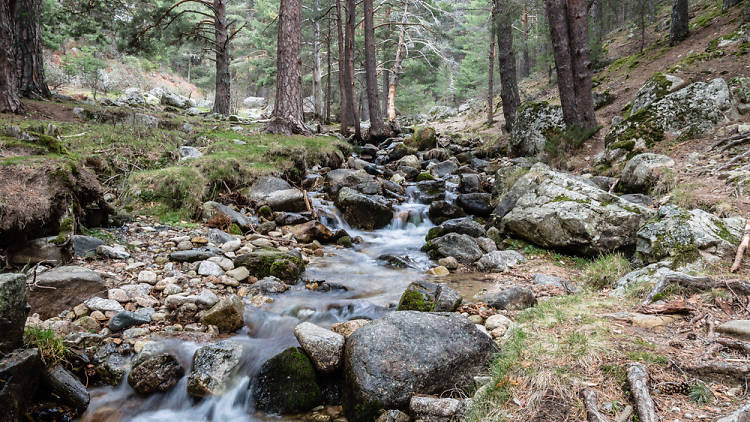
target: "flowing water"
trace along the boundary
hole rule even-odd
[[[424,272],[429,266],[429,259],[420,250],[428,230],[433,226],[427,218],[427,206],[416,202],[413,191],[409,191],[411,199],[397,207],[394,219],[389,227],[371,232],[358,231],[349,227],[332,204],[315,197],[313,202],[324,223],[332,229],[343,228],[353,237],[360,235],[362,242],[349,249],[326,248],[324,256],[311,258],[302,279],[320,280],[341,285],[347,289],[333,289],[328,292],[311,291],[305,288],[305,283],[300,283],[261,308],[246,306],[244,318],[246,326],[230,339],[245,345],[241,375],[226,394],[197,401],[193,399],[186,392],[187,379],[193,354],[200,344],[190,341],[167,339],[163,341],[165,350],[175,355],[186,367],[186,374],[177,385],[168,392],[144,397],[137,395],[125,381],[118,387],[104,387],[91,390],[91,406],[82,420],[88,420],[97,410],[110,409],[124,415],[123,421],[154,422],[158,421],[201,422],[249,421],[266,420],[273,418],[254,411],[250,386],[252,377],[266,360],[290,347],[298,345],[293,333],[294,327],[304,320],[326,327],[334,323],[359,318],[374,319],[389,311],[410,282],[424,278]],[[385,255],[398,257],[409,265],[405,268],[391,268],[378,258]]]

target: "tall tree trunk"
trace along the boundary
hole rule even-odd
[[[17,0],[15,6],[15,57],[18,82],[21,95],[31,98],[49,98],[51,94],[44,77],[42,43],[41,26],[39,21],[41,14],[41,0]]]
[[[215,95],[213,111],[220,114],[227,115],[230,113],[230,84],[231,79],[229,65],[230,67],[230,43],[228,31],[228,22],[226,14],[226,0],[213,0],[215,36],[216,74],[215,89]]]
[[[603,23],[603,0],[593,0],[590,10],[591,22],[591,44],[592,48],[591,55],[592,62],[596,63],[600,62],[602,51]]]
[[[320,13],[320,7],[319,0],[315,0],[314,5],[314,12],[316,16],[313,21],[313,95],[314,115],[317,120],[322,120],[323,112],[323,97],[322,74],[321,62],[320,17],[318,16]]]
[[[689,33],[688,0],[674,0],[671,17],[670,38],[670,45],[676,45],[687,37]]]
[[[530,74],[530,70],[529,37],[529,16],[526,1],[523,5],[522,16],[522,28],[523,44],[521,50],[522,57],[520,73],[522,78],[528,77]]]
[[[327,60],[327,76],[326,80],[327,86],[326,98],[325,107],[325,124],[331,124],[331,103],[332,99],[331,78],[332,73],[331,58],[331,30],[332,32],[330,14],[327,19],[328,24],[327,39],[327,52],[326,56]]]
[[[341,100],[340,112],[341,130],[341,135],[348,136],[348,128],[354,117],[351,115],[352,103],[351,91],[347,87],[347,76],[348,72],[345,60],[344,48],[343,25],[341,14],[341,2],[344,0],[334,0],[336,3],[337,25],[338,70],[338,77]]]
[[[570,53],[570,48],[565,0],[545,0],[546,9],[549,22],[554,59],[557,73],[558,88],[562,106],[565,121],[568,126],[580,126],[581,119],[577,112],[575,86],[573,74],[572,59]]]
[[[390,71],[386,68],[383,69],[382,86],[382,111],[381,109],[382,116],[387,116],[388,96],[389,91]]]
[[[345,65],[347,76],[346,84],[345,88],[349,91],[351,100],[350,109],[352,118],[351,122],[354,129],[354,137],[357,142],[362,140],[360,123],[354,85],[355,72],[354,71],[354,49],[355,37],[354,33],[357,20],[356,17],[356,0],[347,0],[346,9],[345,42],[344,47]]]
[[[0,113],[4,113],[9,112],[14,113],[22,111],[22,105],[20,99],[20,95],[15,66],[14,23],[15,0],[0,0]]]
[[[590,49],[588,33],[587,11],[587,0],[568,0],[568,19],[570,50],[573,68],[576,105],[577,113],[580,119],[580,126],[587,129],[597,127],[592,94],[592,77],[590,69]]]
[[[381,113],[379,94],[379,87],[377,81],[377,71],[373,14],[374,16],[373,0],[363,0],[364,8],[365,56],[365,66],[366,86],[368,110],[370,120],[369,139],[372,141],[379,141],[388,136]]]
[[[497,0],[493,0],[489,21],[490,31],[488,79],[487,113],[487,124],[492,125],[494,117],[494,66],[496,43],[495,45],[497,6]]]
[[[404,2],[404,9],[399,32],[399,37],[396,50],[396,54],[393,67],[391,74],[388,95],[388,100],[387,117],[389,121],[396,121],[396,115],[395,98],[400,74],[402,70],[402,64],[405,45],[405,38],[408,6],[408,2]]]
[[[516,67],[513,45],[512,19],[507,3],[503,3],[503,6],[499,6],[498,12],[497,27],[498,59],[501,84],[501,96],[506,128],[509,132],[514,125],[517,110],[520,105],[520,99],[517,82]]]
[[[301,0],[281,0],[279,15],[279,22],[277,48],[277,79],[275,104],[271,119],[266,129],[269,132],[289,135],[294,133],[301,134],[309,134],[310,130],[304,125],[302,101],[301,56]]]

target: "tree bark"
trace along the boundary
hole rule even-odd
[[[382,86],[382,116],[387,116],[388,100],[389,87],[390,77],[390,71],[386,68],[383,69]]]
[[[487,124],[492,125],[494,117],[494,69],[495,51],[496,47],[495,43],[497,12],[497,0],[493,0],[489,22],[490,28],[490,35],[488,77],[487,115]]]
[[[672,10],[670,32],[670,45],[675,45],[685,39],[689,34],[688,0],[674,0]]]
[[[591,22],[591,30],[592,60],[595,64],[600,61],[602,52],[603,20],[603,0],[593,0],[590,10]]]
[[[363,0],[364,8],[365,68],[368,111],[370,119],[369,140],[373,142],[382,140],[388,136],[381,113],[381,106],[379,98],[379,87],[377,81],[377,67],[376,58],[374,25],[373,18],[374,13],[373,0]]]
[[[356,0],[347,0],[346,5],[346,13],[345,36],[344,51],[346,75],[346,80],[345,89],[349,92],[350,104],[351,122],[354,129],[354,137],[357,142],[362,140],[360,123],[354,85],[354,42],[355,44],[354,34],[355,26],[357,21],[356,16]]]
[[[313,21],[313,85],[313,102],[315,119],[322,120],[323,112],[323,97],[322,74],[321,62],[320,17],[318,16],[320,13],[320,7],[319,0],[315,0],[314,5],[314,12],[316,16]]]
[[[529,17],[526,3],[523,4],[523,9],[521,18],[522,22],[522,28],[523,44],[521,50],[522,56],[520,74],[522,79],[530,75],[530,62],[529,45],[528,47],[529,39]]]
[[[215,36],[216,71],[215,92],[213,111],[220,114],[227,115],[230,113],[230,87],[231,79],[229,66],[231,61],[230,54],[230,43],[228,31],[228,22],[226,12],[226,0],[213,0]]]
[[[279,16],[279,23],[277,47],[277,80],[275,104],[271,119],[266,129],[269,132],[289,135],[294,133],[299,134],[310,134],[310,130],[305,125],[303,120],[302,97],[301,62],[301,0],[281,0]]]
[[[344,58],[344,48],[343,25],[341,14],[341,0],[336,0],[337,28],[338,68],[339,68],[338,77],[341,100],[340,113],[341,135],[348,136],[348,127],[352,119],[351,113],[352,103],[351,91],[347,87],[347,67]]]
[[[408,6],[408,2],[404,2],[404,10],[401,22],[401,26],[399,32],[399,37],[396,50],[396,54],[390,80],[388,96],[388,100],[387,117],[389,121],[395,121],[396,117],[395,98],[400,74],[402,70],[402,64],[405,45],[405,39],[407,16]]]
[[[15,19],[14,15],[15,5],[15,0],[0,0],[0,113],[10,112],[15,113],[22,111],[22,105],[20,99],[20,93],[16,73],[15,64],[14,25]]]
[[[520,105],[520,97],[518,89],[515,58],[513,46],[512,18],[510,15],[507,2],[503,2],[503,7],[498,7],[498,15],[496,31],[498,48],[498,59],[501,84],[501,95],[505,125],[508,131],[512,129],[515,119],[517,110]]]
[[[325,124],[331,124],[331,103],[332,99],[331,78],[332,73],[331,54],[331,20],[329,15],[327,19],[328,24],[327,39],[327,52],[326,56],[327,60],[327,74],[326,83],[327,83],[325,107]]]
[[[568,0],[568,19],[570,52],[573,68],[575,95],[577,113],[580,119],[579,126],[586,129],[591,129],[597,126],[592,93],[592,77],[590,69],[590,51],[587,16],[588,17],[587,0]]]
[[[565,0],[545,0],[546,9],[549,22],[552,46],[557,76],[558,88],[565,121],[568,126],[578,126],[580,119],[576,107],[575,86],[569,40]]]
[[[49,98],[51,94],[44,77],[41,26],[39,20],[41,13],[41,0],[17,0],[15,7],[15,53],[16,69],[20,93],[25,97],[34,98]]]

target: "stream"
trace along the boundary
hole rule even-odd
[[[205,422],[279,420],[279,418],[255,411],[250,386],[253,377],[265,361],[288,348],[299,345],[292,331],[301,321],[308,321],[327,328],[333,324],[359,318],[375,319],[392,309],[409,283],[426,277],[423,272],[431,266],[429,258],[420,250],[428,231],[433,225],[427,216],[428,206],[417,202],[413,194],[406,202],[395,206],[394,218],[389,227],[370,232],[357,230],[348,226],[338,211],[330,202],[314,197],[313,204],[321,217],[321,221],[331,229],[344,228],[353,237],[360,236],[363,241],[348,249],[326,246],[322,257],[312,256],[301,279],[325,281],[346,287],[325,292],[307,290],[302,281],[261,308],[246,306],[244,316],[245,326],[230,339],[245,346],[242,367],[230,390],[221,396],[212,396],[199,401],[189,396],[186,389],[193,353],[202,345],[193,341],[170,339],[163,339],[164,350],[171,353],[180,360],[186,369],[185,375],[176,386],[167,392],[144,397],[139,395],[124,381],[117,387],[98,387],[91,390],[91,404],[81,420],[86,421],[105,420],[95,416],[98,410],[110,410],[123,416],[123,421],[152,422],[160,421]],[[378,258],[385,255],[400,258],[409,265],[404,268],[394,268]],[[282,420],[300,420],[292,416]],[[100,415],[112,414],[102,411]]]

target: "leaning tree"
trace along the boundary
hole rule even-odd
[[[153,23],[147,26],[141,33],[142,35],[155,28],[166,28],[185,15],[197,16],[199,20],[184,31],[180,31],[179,37],[184,39],[195,40],[206,44],[206,50],[213,52],[216,69],[215,95],[213,111],[220,114],[228,115],[230,111],[230,92],[231,80],[230,73],[231,51],[231,42],[243,28],[244,24],[237,27],[235,20],[229,20],[227,14],[227,0],[180,0],[173,4]]]

